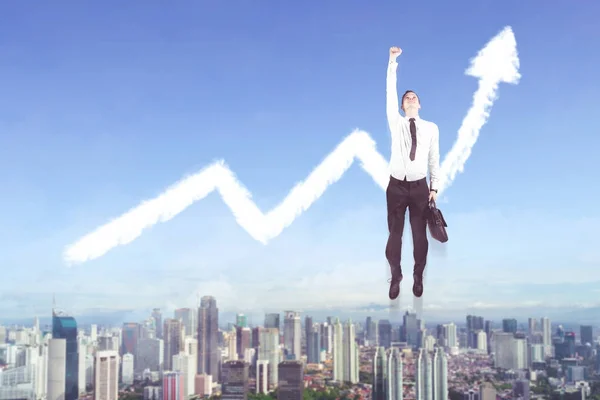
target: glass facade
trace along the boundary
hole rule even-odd
[[[52,333],[52,337],[59,339],[66,339],[66,343],[65,394],[65,400],[77,400],[79,396],[78,373],[78,354],[77,331],[77,323],[73,317],[65,316],[53,315]]]

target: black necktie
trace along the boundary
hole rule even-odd
[[[410,129],[412,141],[411,149],[410,154],[410,160],[414,162],[416,151],[417,142],[416,133],[416,129],[415,118],[411,118],[409,119],[410,123]]]

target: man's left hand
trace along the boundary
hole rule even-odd
[[[429,202],[434,201],[436,200],[437,196],[437,192],[433,191],[430,191],[429,198]]]

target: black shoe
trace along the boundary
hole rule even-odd
[[[402,274],[401,273],[396,275],[394,273],[389,281],[390,283],[389,294],[389,298],[392,300],[396,299],[399,295],[400,291],[400,284],[403,278]]]
[[[414,296],[417,297],[421,297],[423,293],[423,279],[422,275],[414,275],[413,292]]]

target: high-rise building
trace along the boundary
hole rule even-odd
[[[179,308],[174,311],[174,317],[182,322],[185,332],[184,336],[189,336],[193,337],[197,332],[197,325],[196,321],[197,317],[197,313],[193,310],[189,308]]]
[[[278,374],[279,378],[278,383],[278,394],[277,398],[283,400],[302,400],[303,398],[304,381],[303,366],[302,362],[297,360],[293,360],[291,361],[283,361],[278,366]]]
[[[222,391],[221,400],[247,400],[248,396],[248,382],[249,378],[248,376],[249,364],[244,361],[228,361],[223,364],[222,379]]]
[[[265,360],[258,359],[256,365],[256,393],[267,394],[269,390],[269,361]]]
[[[264,327],[267,328],[275,328],[279,331],[281,331],[280,322],[280,314],[278,313],[267,313],[265,316]]]
[[[158,338],[162,339],[162,326],[163,328],[162,320],[162,316],[161,312],[159,308],[154,308],[152,314],[152,318],[154,321],[155,331],[156,338]]]
[[[284,347],[288,353],[288,359],[294,360],[299,360],[301,356],[301,341],[302,337],[300,313],[295,311],[285,311],[284,326]]]
[[[355,326],[350,318],[344,325],[343,344],[343,381],[355,384],[359,382],[359,353],[355,335]]]
[[[128,385],[132,385],[134,381],[134,355],[130,353],[125,353],[122,357],[121,376],[122,374],[122,383]]]
[[[211,375],[214,382],[220,382],[220,360],[221,362],[220,350],[218,346],[218,315],[219,311],[217,307],[216,299],[212,296],[205,296],[201,298],[201,302],[198,314],[198,374],[205,373]]]
[[[479,400],[496,400],[497,396],[497,392],[493,385],[489,382],[485,382],[480,386],[479,395]]]
[[[248,327],[247,316],[241,313],[236,315],[236,326],[242,328]]]
[[[388,367],[388,361],[386,358],[385,347],[378,347],[375,353],[373,361],[372,374],[372,400],[388,400],[388,376],[389,372]]]
[[[416,364],[415,375],[415,384],[416,400],[433,400],[433,368],[432,361],[428,353],[425,349],[420,349]]]
[[[53,339],[55,338],[49,340],[48,353],[48,376],[47,397],[48,399],[65,400],[66,376],[66,368],[67,364],[66,359],[66,350],[67,346],[66,339]]]
[[[333,380],[339,382],[344,382],[344,344],[343,327],[338,317],[333,324],[333,348],[332,352],[333,364]]]
[[[307,333],[307,363],[320,363],[321,349],[321,327],[317,324],[318,325],[313,325],[311,331]]]
[[[79,375],[79,369],[77,331],[77,325],[76,320],[72,317],[64,315],[60,315],[53,310],[52,327],[52,339],[65,339],[66,343],[65,387],[64,394],[64,400],[76,400],[79,396],[79,385],[78,381]]]
[[[551,323],[549,318],[543,317],[541,318],[542,332],[542,343],[544,347],[544,353],[545,357],[552,357],[552,338]]]
[[[433,400],[447,400],[449,395],[448,390],[448,365],[446,353],[442,348],[436,347],[434,351],[432,367],[433,377],[432,375],[433,391]]]
[[[94,400],[118,400],[119,378],[119,355],[117,351],[108,351],[97,351],[94,358]]]
[[[593,330],[592,326],[588,325],[583,325],[581,326],[580,327],[580,342],[583,346],[584,345],[588,343],[591,345],[595,344],[594,343],[593,334]]]
[[[269,387],[271,388],[276,386],[278,381],[278,369],[277,367],[280,361],[279,332],[276,328],[261,328],[259,331],[259,342],[258,359],[259,361],[263,360],[268,362],[268,379]]]
[[[134,369],[136,372],[141,374],[144,370],[148,369],[151,371],[160,371],[163,369],[164,361],[164,343],[162,339],[152,338],[142,338],[138,343],[138,357],[134,359]]]
[[[379,341],[379,345],[387,349],[391,347],[392,337],[392,328],[391,324],[389,320],[379,320],[378,325]]]
[[[305,320],[305,331],[306,351],[307,359],[308,363],[313,363],[315,362],[311,354],[312,353],[314,352],[313,347],[312,339],[313,327],[313,321],[312,317],[306,315]],[[311,360],[308,360],[310,356]]]
[[[182,372],[176,371],[174,372],[166,372],[163,376],[163,385],[162,389],[163,393],[163,400],[185,400],[184,387],[184,377]]]
[[[139,336],[140,330],[140,325],[137,323],[133,323],[124,323],[122,330],[122,342],[120,351],[120,355],[122,356],[127,353],[137,356],[136,352],[138,347]]]
[[[509,319],[503,319],[502,324],[503,322],[503,332],[508,333],[513,333],[513,334],[517,332],[517,320],[513,318]]]
[[[454,323],[451,323],[443,325],[443,331],[445,340],[444,342],[445,346],[449,349],[456,347],[458,347],[458,341],[457,328],[455,324]]]
[[[164,324],[163,336],[164,344],[164,366],[165,370],[173,370],[173,357],[181,352],[183,348],[183,340],[184,328],[182,322],[176,319],[165,319]]]
[[[386,400],[403,400],[403,364],[400,352],[397,348],[391,348],[387,360],[387,391],[388,395]]]

